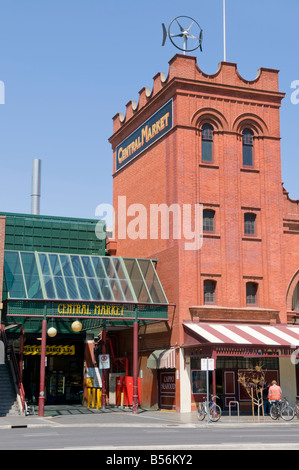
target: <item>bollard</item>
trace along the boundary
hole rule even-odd
[[[98,410],[101,406],[102,397],[102,393],[99,387],[97,390],[97,408]]]
[[[87,391],[87,408],[91,407],[90,406],[91,390],[91,388],[88,388]]]
[[[91,387],[93,388],[87,388],[87,408],[94,408],[98,409],[101,407],[102,401],[102,392],[100,388]]]
[[[95,403],[96,389],[94,388],[92,388],[92,408],[95,408]]]

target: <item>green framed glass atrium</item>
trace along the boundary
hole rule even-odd
[[[5,251],[4,262],[5,290],[7,299],[26,299],[80,301],[97,301],[160,304],[167,304],[168,302],[158,277],[152,260],[127,258],[70,254],[12,251]]]
[[[44,315],[44,309],[46,305],[47,317],[68,317],[102,319],[111,320],[128,325],[127,320],[133,320],[137,315],[139,320],[149,321],[168,320],[168,302],[157,274],[154,261],[150,259],[129,258],[75,254],[37,252],[5,250],[4,257],[4,299],[6,321],[11,317],[34,317]],[[93,321],[89,326],[94,328],[101,323]],[[113,309],[107,306],[118,306]]]

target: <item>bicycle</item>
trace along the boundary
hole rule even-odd
[[[25,416],[34,415],[35,415],[35,412],[34,405],[29,405],[27,400],[25,400],[24,407],[24,412]]]
[[[273,420],[277,420],[280,417],[286,421],[290,421],[294,418],[295,414],[294,410],[289,404],[287,398],[283,398],[282,400],[272,402],[272,405],[270,409],[270,416]]]
[[[199,421],[203,421],[208,414],[210,421],[215,422],[216,422],[221,418],[222,412],[222,411],[219,405],[218,405],[214,402],[214,398],[220,398],[217,396],[212,396],[211,400],[208,405],[206,398],[203,402],[199,403],[197,416]]]
[[[299,419],[299,403],[296,403],[294,410],[294,413],[297,419]]]

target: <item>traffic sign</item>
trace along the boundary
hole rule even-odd
[[[210,358],[202,358],[201,361],[201,370],[204,371],[213,371],[215,368],[214,359]]]
[[[99,369],[109,369],[110,367],[110,355],[108,354],[102,354],[100,355],[99,356]]]

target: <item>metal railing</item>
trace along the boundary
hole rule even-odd
[[[25,393],[23,385],[21,378],[19,367],[15,352],[13,346],[14,345],[8,345],[8,343],[5,331],[3,324],[1,324],[0,327],[0,337],[2,340],[4,344],[5,352],[5,357],[10,357],[11,362],[13,369],[16,386],[20,397],[22,409],[21,411],[24,412],[25,406]]]

